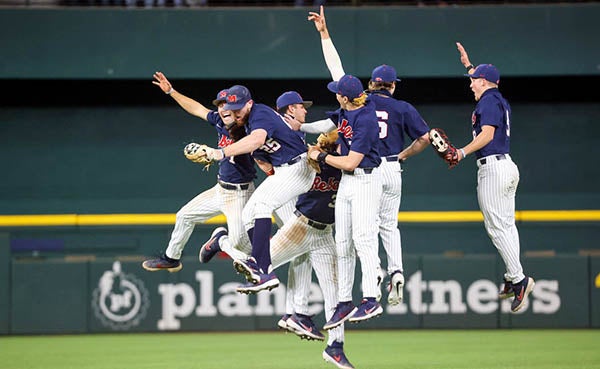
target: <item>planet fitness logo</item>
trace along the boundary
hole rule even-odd
[[[117,261],[113,263],[112,270],[105,271],[99,281],[97,287],[93,292],[92,307],[97,318],[101,321],[104,326],[112,328],[114,330],[127,330],[133,326],[137,326],[144,317],[150,304],[148,296],[148,292],[142,281],[137,278],[133,275],[123,273],[121,269],[121,263]]]

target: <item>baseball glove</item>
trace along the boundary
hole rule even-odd
[[[335,152],[337,148],[338,133],[337,129],[336,129],[329,132],[320,134],[317,139],[317,145],[326,152],[331,153]]]
[[[457,165],[459,161],[458,149],[451,143],[443,129],[439,128],[434,128],[430,130],[429,135],[430,143],[434,148],[438,156],[439,156],[448,164],[448,168],[451,169]]]
[[[331,131],[326,133],[322,133],[318,136],[316,145],[309,148],[309,152],[316,150],[322,152],[332,153],[336,151],[337,147],[336,143],[338,138],[338,134],[337,129]],[[318,161],[311,159],[309,155],[308,160],[309,165],[318,173],[322,172]]]
[[[190,143],[184,147],[184,154],[186,158],[196,163],[204,165],[204,170],[208,170],[215,160],[210,159],[207,154],[210,150],[214,150],[205,145],[196,143]]]

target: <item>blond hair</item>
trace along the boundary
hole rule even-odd
[[[368,96],[367,94],[363,92],[357,97],[351,100],[350,99],[350,103],[358,107],[360,107],[366,104],[366,100],[367,100]]]

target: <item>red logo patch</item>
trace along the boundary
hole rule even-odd
[[[235,95],[231,95],[227,96],[227,101],[230,103],[235,103],[237,100],[237,96]]]
[[[348,125],[348,121],[344,118],[341,123],[338,123],[338,129],[337,127],[338,132],[342,133],[343,136],[348,139],[351,139],[353,135],[353,131],[351,126]]]

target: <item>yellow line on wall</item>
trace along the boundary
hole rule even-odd
[[[173,225],[175,221],[175,214],[157,213],[153,214],[58,214],[36,215],[0,215],[0,227],[31,227],[44,226],[48,227],[65,226],[115,226],[138,225]],[[524,210],[515,212],[516,220],[524,222],[600,222],[600,210]],[[428,211],[426,212],[399,212],[398,217],[399,222],[406,223],[458,223],[483,222],[483,217],[480,211]],[[226,218],[221,215],[208,220],[205,224],[225,224]]]

